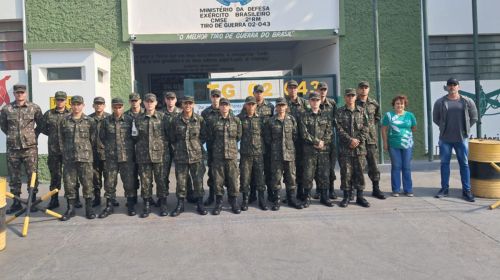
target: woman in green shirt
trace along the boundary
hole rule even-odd
[[[389,151],[391,160],[391,177],[392,195],[395,197],[399,196],[401,184],[401,173],[403,180],[403,189],[405,196],[413,197],[413,191],[411,173],[411,164],[413,145],[413,134],[416,130],[416,120],[414,114],[405,110],[408,104],[407,96],[399,95],[393,98],[392,103],[394,110],[385,114],[382,121],[382,135],[384,143],[384,150]]]

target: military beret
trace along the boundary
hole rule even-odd
[[[256,104],[256,98],[253,96],[248,96],[247,98],[246,96],[245,102],[246,104],[251,103]]]
[[[13,87],[14,92],[26,92],[26,85],[22,84],[15,84]]]
[[[215,89],[211,91],[210,94],[212,96],[216,95],[220,97],[221,95],[221,91],[217,89]]]
[[[71,100],[71,104],[79,103],[80,104],[84,104],[84,100],[82,96],[76,95],[74,96],[72,96]]]
[[[103,104],[105,103],[105,99],[102,97],[95,97],[93,101],[94,104]]]
[[[116,97],[114,98],[113,98],[111,102],[113,106],[114,105],[123,105],[124,103],[122,98]]]
[[[285,98],[284,97],[280,97],[276,99],[276,105],[287,105],[287,102]]]
[[[67,93],[63,91],[58,91],[54,94],[56,95],[54,96],[56,100],[60,100],[61,99],[66,100],[67,98]]]
[[[293,86],[298,87],[298,85],[297,81],[293,80],[291,80],[287,82],[287,87]]]
[[[368,81],[362,81],[358,84],[358,88],[363,87],[370,87],[370,86]]]
[[[320,82],[320,84],[319,82],[317,88],[321,90],[322,89],[328,89],[328,85],[324,82]]]
[[[221,98],[219,102],[220,104],[224,104],[231,105],[231,103],[229,99],[225,98]]]
[[[264,92],[264,88],[263,85],[257,84],[259,85],[255,85],[253,89],[253,92]]]
[[[352,88],[347,88],[346,90],[345,88],[344,94],[345,96],[350,95],[356,95],[356,90]]]
[[[129,100],[140,100],[141,98],[139,94],[137,93],[132,93],[130,94],[129,95]]]
[[[145,101],[152,102],[156,102],[157,100],[156,95],[152,93],[147,93],[146,95],[145,93],[144,99]]]

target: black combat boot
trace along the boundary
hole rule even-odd
[[[179,215],[184,212],[184,198],[178,197],[176,208],[174,209],[170,215],[173,217],[175,217]]]
[[[269,209],[268,208],[265,198],[265,195],[264,191],[259,190],[258,193],[258,202],[260,209],[265,211]]]
[[[304,189],[304,199],[303,208],[308,208],[310,206],[311,202],[311,197],[310,193],[311,189]]]
[[[314,195],[312,196],[313,200],[314,198],[315,200],[320,199],[321,195],[320,194],[320,189],[319,189],[316,187]]]
[[[202,215],[207,215],[208,212],[207,211],[204,206],[203,201],[203,197],[199,197],[197,200],[197,209],[196,209],[199,214]]]
[[[267,187],[269,188],[267,188],[268,198],[267,197],[268,201],[272,203],[273,202],[274,190],[273,192],[272,188]]]
[[[286,194],[287,198],[287,202],[288,206],[292,207],[296,209],[303,209],[303,207],[302,203],[296,200],[296,195],[295,190],[288,190]]]
[[[162,216],[168,216],[167,199],[167,197],[163,197],[159,199],[160,203],[160,210],[159,215]]]
[[[304,190],[303,186],[299,184],[297,187],[296,195],[296,199],[302,201],[304,200]]]
[[[243,192],[242,198],[241,211],[246,211],[248,210],[249,198],[248,194],[247,192]]]
[[[47,209],[52,210],[58,208],[60,206],[58,198],[58,195],[56,194],[52,196],[50,201],[47,207]]]
[[[213,187],[210,187],[209,190],[209,195],[207,199],[204,203],[205,206],[209,206],[210,205],[214,202],[215,195],[215,191]]]
[[[252,185],[250,187],[250,196],[248,202],[250,204],[256,201],[257,201],[257,196],[256,192],[257,194],[256,186]]]
[[[91,198],[86,198],[85,201],[85,208],[86,218],[89,219],[95,219],[96,217],[96,215],[93,209],[93,202]]]
[[[135,216],[136,214],[135,206],[136,202],[134,201],[137,201],[137,197],[127,197],[127,212],[129,216]]]
[[[329,191],[326,189],[321,189],[320,192],[320,203],[328,207],[333,207],[334,205],[333,203],[328,196],[327,192]]]
[[[83,206],[80,200],[79,191],[80,188],[78,186],[76,189],[76,197],[75,202],[74,204],[75,208],[82,208]]]
[[[349,205],[350,199],[352,192],[352,190],[344,190],[343,193],[343,199],[339,204],[340,207],[345,208]]]
[[[106,201],[106,206],[99,215],[98,217],[101,218],[105,218],[110,215],[114,212],[114,209],[113,200],[108,198]]]
[[[386,197],[382,191],[380,189],[378,180],[373,182],[373,187],[372,196],[377,198],[380,199],[386,199]]]
[[[355,192],[351,189],[349,192],[349,201],[352,202],[353,202],[355,198],[354,193]]]
[[[363,190],[357,190],[357,194],[356,203],[357,204],[361,206],[366,208],[371,206],[370,205],[369,202],[364,198],[363,194]]]
[[[67,209],[66,211],[60,219],[62,221],[66,221],[75,216],[75,200],[73,199],[68,199],[67,202]]]
[[[241,213],[241,209],[238,203],[237,198],[238,197],[230,196],[228,200],[231,207],[233,213],[235,214],[239,214]]]
[[[188,189],[187,191],[186,200],[188,203],[193,203],[191,204],[197,203],[197,199],[194,195],[194,193],[192,189]]]
[[[212,215],[219,215],[222,209],[222,203],[223,197],[218,195],[217,194],[215,201],[215,205],[213,210],[212,211]]]
[[[114,200],[113,198],[112,203],[114,207],[119,207],[120,204],[119,203],[115,198]]]
[[[280,190],[274,190],[272,193],[272,201],[271,210],[274,211],[278,211],[280,208],[280,196],[279,194]]]
[[[6,214],[13,214],[22,209],[22,205],[18,200],[14,200],[12,204],[8,210],[7,208]],[[18,196],[20,196],[20,194],[15,194]]]
[[[329,196],[330,199],[334,200],[338,198],[338,197],[334,189],[334,183],[332,182],[328,190]]]
[[[143,207],[143,211],[140,216],[141,218],[145,218],[148,217],[151,212],[151,198],[145,198],[143,203],[144,203]]]
[[[95,188],[94,191],[94,199],[92,203],[92,207],[96,207],[101,205],[101,194],[100,189]]]
[[[159,200],[155,201],[153,197],[150,197],[150,206],[157,207],[161,206],[160,205],[160,198],[157,199]]]

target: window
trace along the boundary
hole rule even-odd
[[[0,22],[0,70],[24,70],[24,59],[23,42],[22,21],[10,21],[8,22]]]
[[[47,68],[47,81],[68,80],[82,80],[82,67],[66,67],[62,68]]]
[[[104,76],[105,74],[103,70],[98,69],[98,74],[97,72],[98,76],[98,82],[103,83],[104,81]]]

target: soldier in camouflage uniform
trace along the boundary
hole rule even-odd
[[[204,120],[200,115],[193,113],[194,103],[194,98],[190,96],[184,98],[182,101],[183,112],[175,116],[171,122],[169,128],[169,138],[174,151],[175,171],[177,186],[176,192],[178,201],[176,208],[172,211],[171,216],[175,217],[184,211],[184,200],[187,193],[186,189],[188,184],[189,178],[192,178],[194,190],[193,195],[197,203],[197,212],[201,215],[208,214],[204,207],[203,200],[204,193],[203,186],[203,178],[205,171],[205,167],[203,159],[203,143],[206,142],[206,125]]]
[[[59,142],[62,138],[61,132],[59,129],[59,123],[71,112],[66,108],[67,94],[63,91],[57,91],[54,97],[56,101],[56,107],[45,112],[40,132],[48,136],[48,160],[47,162],[51,178],[49,189],[51,190],[56,189],[61,190],[63,159],[63,155],[61,150],[61,146]],[[50,209],[54,209],[59,207],[58,195],[53,195],[47,208]]]
[[[63,175],[65,195],[68,202],[68,207],[61,220],[66,221],[75,216],[76,185],[78,180],[82,186],[83,195],[85,202],[86,218],[93,219],[96,217],[92,207],[92,198],[93,194],[92,185],[92,178],[93,170],[92,166],[93,160],[93,151],[92,149],[94,141],[96,125],[95,121],[83,113],[84,105],[83,97],[76,95],[71,98],[71,114],[65,117],[59,124],[59,129],[62,135],[61,144],[61,150],[63,154],[63,166],[64,164]]]
[[[9,104],[2,107],[0,117],[0,127],[7,137],[7,158],[8,172],[10,176],[9,186],[12,194],[19,196],[21,195],[21,173],[23,168],[29,178],[31,178],[31,174],[37,171],[38,155],[37,140],[42,124],[42,113],[40,107],[33,103],[28,101],[28,94],[25,85],[18,84],[13,86],[15,100]],[[21,209],[22,207],[19,201],[15,200],[6,213],[10,214],[14,213]],[[37,186],[36,184],[32,198],[34,202],[36,200]],[[34,211],[35,207],[30,210]]]
[[[321,96],[316,92],[310,94],[309,99],[309,103],[311,108],[302,113],[299,123],[299,130],[303,145],[302,145],[304,161],[303,165],[304,167],[304,208],[310,206],[310,193],[312,188],[313,178],[316,183],[316,187],[320,192],[320,203],[332,208],[333,203],[329,198],[327,193],[328,189],[330,168],[330,151],[333,134],[333,125],[330,110],[322,111],[320,108]]]
[[[164,92],[164,101],[165,105],[162,110],[169,124],[170,124],[174,117],[181,113],[183,109],[176,107],[177,99],[175,92]],[[166,180],[167,192],[169,189],[169,185],[170,181],[169,179],[172,163],[174,159],[174,152],[173,147],[171,142],[167,150],[167,156],[168,160],[165,160],[165,168]],[[193,203],[197,202],[197,199],[193,195],[193,188],[191,179],[188,175],[187,192],[186,198],[188,202]]]
[[[296,189],[296,185],[295,142],[298,137],[298,131],[297,124],[294,117],[288,113],[287,102],[285,98],[280,97],[276,101],[276,115],[270,118],[265,125],[264,134],[265,143],[271,146],[271,167],[272,179],[271,183],[272,187],[271,200],[272,203],[271,210],[276,211],[280,209],[280,200],[281,180],[284,174],[284,180],[286,187],[286,192],[290,195],[295,193]],[[288,204],[298,209],[302,209],[302,204],[297,202],[293,196],[289,196],[287,200]]]
[[[264,120],[256,111],[257,106],[255,97],[250,96],[245,99],[245,104],[243,110],[238,116],[240,118],[242,126],[242,134],[240,146],[240,189],[243,195],[241,210],[244,211],[248,210],[250,185],[252,181],[258,191],[259,207],[263,210],[268,210],[265,200],[264,194],[266,187],[265,188],[264,165],[264,155],[263,155],[265,147],[264,142]]]
[[[335,114],[337,107],[336,103],[334,99],[328,97],[328,85],[324,82],[320,82],[317,87],[317,91],[320,95],[321,99],[320,109],[325,112],[327,112],[331,117],[332,126],[335,127]],[[334,189],[334,183],[336,179],[335,170],[336,163],[337,159],[336,153],[337,147],[336,148],[335,134],[333,134],[332,139],[330,150],[330,168],[329,183],[328,194],[330,199],[336,199],[337,195]],[[318,195],[315,199],[319,199],[319,192],[315,193]]]
[[[369,125],[369,132],[366,141],[366,149],[367,151],[366,158],[368,166],[368,175],[373,185],[372,196],[380,199],[384,199],[386,198],[384,194],[380,189],[379,183],[380,179],[380,173],[377,166],[378,152],[378,148],[377,144],[378,138],[378,132],[381,118],[380,107],[376,101],[368,97],[370,88],[368,81],[363,81],[358,84],[356,104],[364,109],[368,117]]]
[[[211,98],[211,106],[204,109],[201,113],[201,115],[204,119],[208,126],[212,119],[216,118],[220,115],[219,110],[219,105],[221,97],[221,90],[215,89],[210,92]],[[208,177],[207,184],[209,188],[209,196],[205,202],[205,206],[211,205],[214,201],[215,197],[215,190],[213,177],[212,166],[213,159],[212,156],[212,144],[210,140],[211,139],[207,139],[206,148],[207,146],[207,155]]]
[[[93,207],[99,206],[101,203],[101,197],[102,181],[103,176],[106,176],[104,171],[105,161],[105,154],[104,145],[100,139],[98,133],[100,132],[100,128],[104,119],[111,114],[104,112],[105,104],[105,99],[102,97],[95,97],[93,103],[94,112],[88,116],[96,122],[96,128],[95,132],[96,134],[94,137],[95,140],[93,148],[94,155],[93,172],[93,180],[94,196]]]
[[[295,80],[291,80],[286,83],[287,93],[286,99],[287,103],[288,113],[295,118],[296,122],[298,123],[300,116],[309,106],[305,99],[304,99],[298,95],[298,84]],[[304,189],[302,182],[303,170],[302,140],[299,137],[295,143],[295,149],[296,157],[295,155],[296,173],[297,193],[296,197],[299,199],[304,200],[303,187]]]
[[[261,85],[256,85],[253,90],[253,94],[255,98],[257,105],[256,113],[262,118],[264,123],[272,116],[274,115],[274,106],[270,101],[265,100],[264,95],[264,87]],[[271,169],[271,160],[270,151],[270,146],[265,145],[264,150],[264,168],[265,182],[267,186],[268,190],[271,190],[271,181],[272,175],[270,171]],[[252,203],[257,200],[256,193],[257,188],[255,183],[252,178],[250,193],[249,203]]]
[[[239,187],[238,182],[239,172],[237,160],[238,154],[238,149],[237,142],[240,141],[242,133],[241,122],[239,118],[230,114],[230,100],[221,97],[219,106],[220,110],[219,116],[211,120],[208,126],[208,138],[211,144],[212,160],[212,169],[215,188],[216,199],[216,203],[212,213],[214,215],[219,215],[222,208],[223,193],[223,186],[226,185],[228,192],[228,199],[232,209],[233,213],[238,214],[241,212],[240,206],[238,205],[237,198],[239,194]]]
[[[133,125],[135,125],[135,121],[136,121],[138,116],[144,113],[144,108],[141,107],[141,98],[139,94],[137,93],[132,93],[130,94],[129,95],[129,101],[130,109],[125,112],[124,114],[131,117],[133,121]],[[135,159],[135,141],[134,144],[134,150],[132,154],[132,158],[134,163],[133,178],[133,185],[136,189],[134,199],[135,197],[135,204],[137,204],[137,190],[139,190],[140,186],[138,169],[138,165]]]
[[[148,217],[151,211],[150,207],[150,203],[152,195],[153,183],[153,178],[156,184],[157,193],[160,203],[160,216],[168,216],[167,201],[168,192],[166,190],[164,162],[166,157],[166,149],[169,145],[167,135],[168,124],[163,113],[159,112],[155,110],[157,103],[156,95],[149,93],[145,95],[144,103],[145,107],[145,113],[139,116],[136,121],[136,125],[138,132],[136,139],[136,160],[139,165],[139,173],[142,187],[141,192],[144,202],[144,208],[141,217],[143,218]]]
[[[132,159],[134,151],[134,145],[131,134],[132,124],[132,117],[125,115],[123,107],[124,103],[121,98],[112,98],[112,114],[104,119],[101,126],[98,134],[102,143],[104,144],[106,154],[105,169],[105,188],[106,206],[100,214],[98,218],[105,218],[114,212],[114,202],[116,199],[116,189],[118,174],[119,173],[122,181],[125,195],[127,199],[127,209],[129,217],[136,215],[135,206],[135,199],[136,192],[133,183],[133,177],[134,163]]]
[[[356,93],[354,89],[345,89],[344,98],[346,104],[337,110],[335,120],[337,132],[339,139],[339,163],[341,171],[341,188],[343,191],[343,199],[338,206],[347,207],[350,199],[350,194],[353,189],[357,189],[357,196],[356,203],[364,207],[370,207],[363,195],[364,184],[364,176],[363,172],[366,154],[365,142],[368,135],[368,119],[362,107],[357,106],[355,101],[356,97]]]

